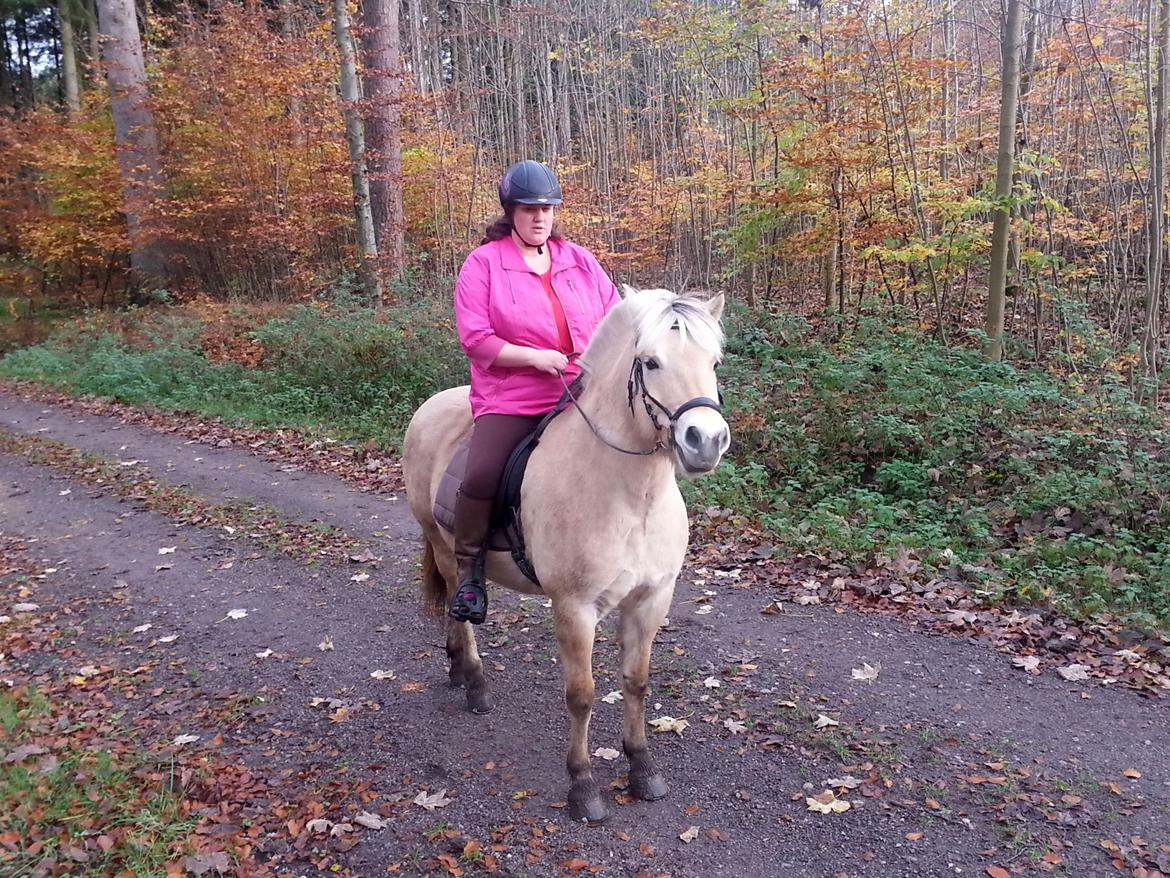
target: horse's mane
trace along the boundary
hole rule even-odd
[[[712,317],[700,299],[661,289],[633,291],[602,320],[590,342],[582,362],[585,373],[616,356],[628,344],[632,333],[635,356],[655,347],[665,333],[675,329],[694,340],[701,348],[717,359],[722,356],[723,332],[719,322]]]

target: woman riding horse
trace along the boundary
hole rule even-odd
[[[448,611],[452,619],[479,624],[486,619],[487,601],[483,573],[483,558],[493,504],[504,466],[513,449],[555,405],[565,386],[579,371],[569,356],[584,351],[600,320],[621,300],[614,285],[589,250],[564,240],[556,223],[555,210],[562,202],[562,190],[553,172],[542,164],[528,159],[509,167],[499,182],[499,199],[504,212],[487,230],[483,243],[465,259],[455,288],[455,311],[460,340],[471,364],[470,397],[474,426],[465,473],[455,508],[455,552],[458,582]]]
[[[484,576],[515,591],[546,596],[551,604],[569,721],[566,765],[571,780],[566,801],[571,818],[594,824],[605,821],[609,811],[592,774],[588,736],[595,691],[591,659],[598,622],[615,611],[621,653],[622,747],[629,761],[629,794],[647,801],[661,799],[668,790],[648,751],[645,716],[652,644],[669,608],[688,545],[689,522],[677,479],[712,472],[728,448],[731,433],[720,409],[715,367],[722,355],[722,295],[705,302],[664,290],[628,291],[623,301],[589,252],[558,238],[551,206],[560,202],[560,189],[550,171],[535,162],[522,162],[507,172],[499,187],[506,218],[495,225],[496,237],[472,253],[461,272],[456,298],[460,336],[472,362],[472,384],[436,393],[416,410],[403,440],[402,468],[411,509],[423,530],[422,593],[428,608],[451,615],[446,631],[451,684],[465,688],[468,710],[485,714],[493,708],[472,624],[485,616]],[[483,551],[492,494],[511,446],[553,405],[579,365],[582,381],[574,386],[572,405],[548,424],[525,469],[519,513],[527,554],[539,584],[525,574],[507,551]],[[453,541],[433,514],[448,465],[469,435],[474,436]],[[583,352],[571,366],[568,353]]]

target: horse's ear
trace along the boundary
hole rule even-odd
[[[621,288],[623,298],[628,299],[637,296],[641,292],[628,284],[622,283]]]
[[[715,321],[720,321],[724,308],[725,302],[725,298],[723,294],[719,294],[706,302],[704,306]]]

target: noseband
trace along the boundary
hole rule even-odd
[[[565,397],[572,402],[598,440],[611,449],[631,456],[648,456],[670,447],[677,447],[674,432],[678,420],[687,412],[697,408],[711,408],[722,415],[722,393],[718,402],[706,397],[695,397],[683,403],[673,413],[647,390],[644,381],[644,364],[642,358],[636,356],[633,361],[627,387],[631,417],[635,416],[635,391],[639,394],[644,408],[657,432],[667,429],[670,442],[669,446],[659,438],[651,448],[642,450],[630,450],[614,444],[602,436],[580,405],[569,385],[560,377],[565,387]],[[665,426],[659,422],[659,412],[666,416],[668,422]]]

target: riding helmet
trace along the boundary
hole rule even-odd
[[[562,203],[562,193],[560,185],[555,175],[545,164],[532,160],[525,160],[514,164],[506,170],[499,183],[499,197],[501,205],[518,204],[541,205],[545,204],[558,205]]]

